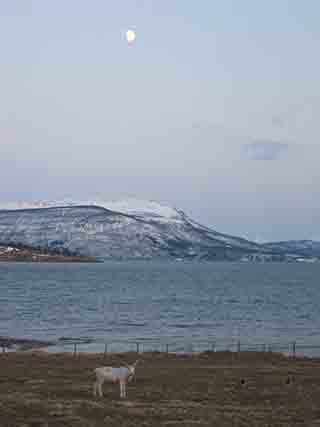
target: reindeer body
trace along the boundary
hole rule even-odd
[[[132,365],[128,365],[125,367],[119,367],[119,368],[108,366],[103,367],[99,367],[94,370],[96,377],[96,381],[94,382],[93,391],[94,396],[98,395],[103,397],[102,386],[104,382],[116,383],[120,383],[120,397],[126,397],[126,384],[131,381],[135,373],[135,368],[137,361]]]

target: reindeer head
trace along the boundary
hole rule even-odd
[[[138,360],[137,360],[131,365],[130,365],[126,363],[125,364],[128,370],[129,370],[129,374],[128,381],[132,381],[133,378],[135,374],[135,369],[138,362]]]

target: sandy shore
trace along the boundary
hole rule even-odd
[[[271,353],[247,353],[233,354],[228,352],[206,353],[196,356],[182,356],[160,353],[145,353],[139,356],[136,379],[128,385],[128,398],[120,401],[118,386],[109,384],[104,387],[105,394],[104,398],[92,398],[93,371],[94,367],[111,364],[119,366],[122,361],[131,362],[138,356],[134,353],[106,355],[98,354],[85,355],[53,354],[35,352],[0,353],[0,426],[30,427],[131,426],[244,426],[301,426],[312,427],[320,424],[320,359],[293,359]]]
[[[4,337],[0,337],[0,346],[2,349],[2,351],[11,350],[11,349],[20,350],[31,350],[35,349],[46,348],[55,344],[54,342],[37,340],[20,338]]]

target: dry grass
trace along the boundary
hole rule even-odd
[[[55,355],[24,353],[0,354],[0,427],[39,427],[158,426],[219,426],[249,426],[320,426],[320,360],[302,359],[293,360],[280,355],[257,353],[242,353],[238,356],[230,353],[208,353],[197,356],[181,356],[152,353],[141,355],[136,380],[128,385],[128,399],[120,401],[118,385],[105,385],[103,398],[92,398],[93,368],[106,364],[119,364],[121,360],[134,361],[136,354],[109,355],[103,360],[103,355]]]

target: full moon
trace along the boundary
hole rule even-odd
[[[135,41],[136,37],[136,33],[132,30],[127,30],[126,33],[126,38],[128,43],[133,43]]]

